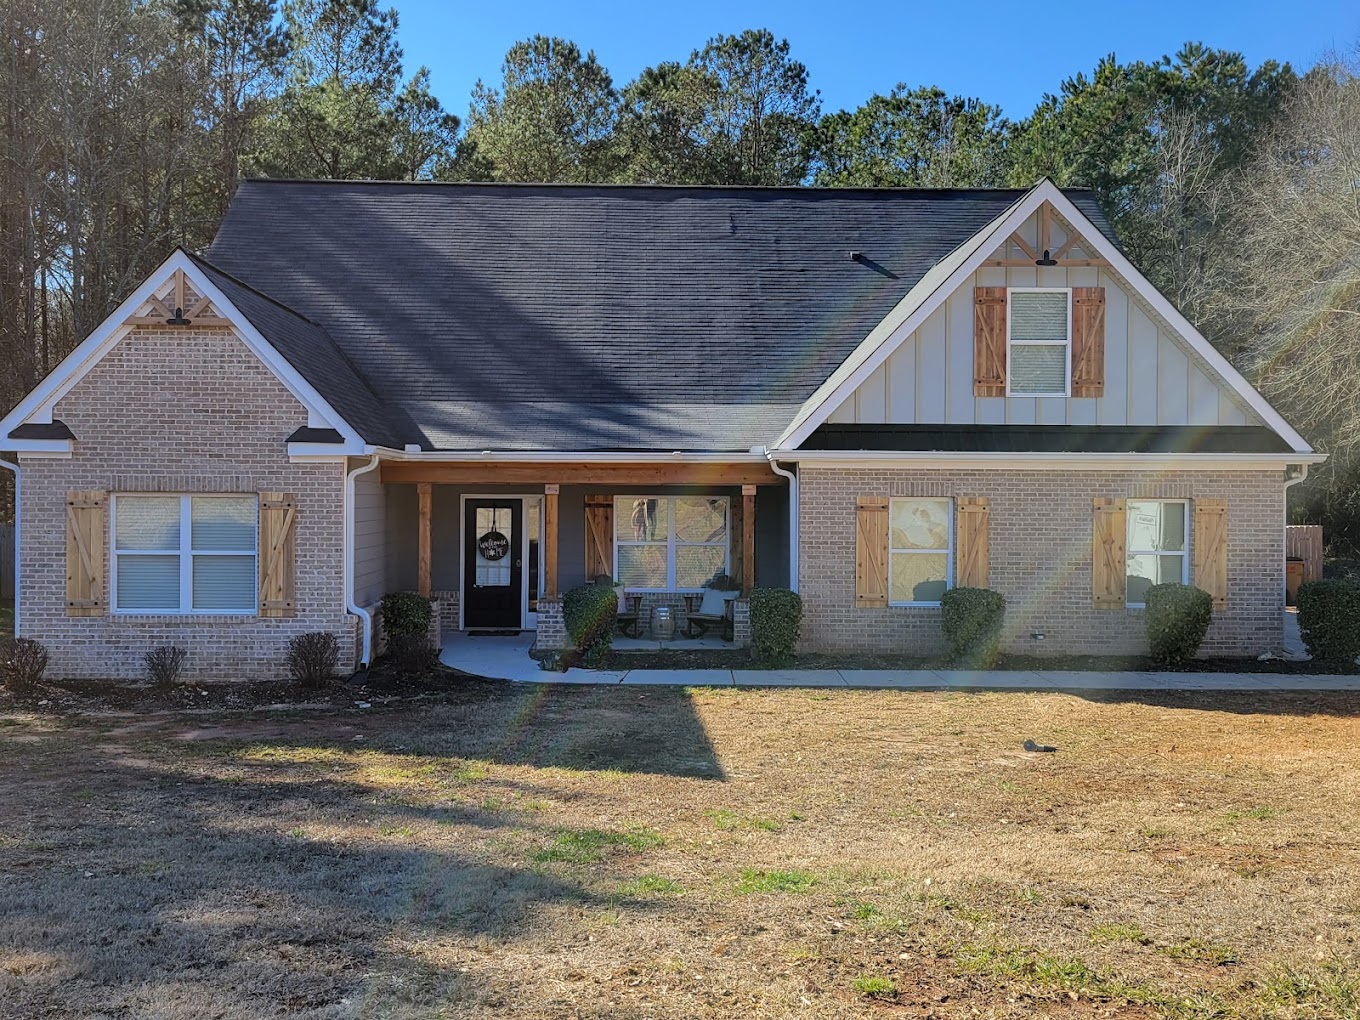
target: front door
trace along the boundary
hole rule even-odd
[[[465,505],[464,592],[464,628],[521,629],[523,604],[522,519],[522,501],[518,499],[488,499],[468,499]]]

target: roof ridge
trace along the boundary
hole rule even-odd
[[[949,194],[1026,194],[1036,186],[976,187],[776,185],[606,182],[516,181],[461,181],[309,178],[277,177],[244,177],[240,184],[310,185],[339,187],[352,186],[403,187],[422,189],[496,189],[513,190],[539,188],[570,190],[597,189],[623,191],[785,192],[823,196],[847,193],[944,195]],[[1089,187],[1061,187],[1064,193],[1093,193]]]

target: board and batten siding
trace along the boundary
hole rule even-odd
[[[970,277],[828,418],[831,423],[1082,425],[1243,425],[1261,423],[1179,338],[1155,318],[1113,271],[1092,267],[1036,267],[984,267]],[[978,397],[974,396],[974,288],[981,286],[1032,287],[1105,287],[1106,302],[1104,397],[1091,398]],[[1029,243],[1037,246],[1037,223],[1032,219],[1021,231]],[[1055,221],[1051,243],[1055,248],[1065,240],[1061,224]],[[1020,252],[1008,245],[990,257],[1015,257]]]
[[[369,606],[378,602],[388,592],[386,570],[387,556],[386,495],[376,470],[357,476],[354,480],[354,558],[354,594],[357,605]]]

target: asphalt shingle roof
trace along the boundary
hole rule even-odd
[[[741,450],[773,441],[797,409],[927,271],[1024,194],[1015,190],[906,190],[398,184],[250,180],[243,183],[206,258],[254,295],[253,316],[280,317],[277,301],[317,328],[315,337],[290,322],[272,328],[320,356],[326,339],[352,366],[307,376],[370,441],[440,449],[599,450]],[[1090,192],[1069,193],[1082,211],[1108,232]]]

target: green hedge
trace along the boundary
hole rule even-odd
[[[999,657],[1006,602],[1004,596],[992,589],[960,587],[949,589],[941,598],[942,628],[952,662],[971,668],[989,668],[995,665]]]
[[[1333,665],[1353,669],[1360,654],[1360,579],[1324,579],[1302,585],[1299,590],[1297,604],[1301,635],[1312,658]]]
[[[428,633],[432,619],[432,605],[430,599],[414,593],[402,592],[385,595],[381,602],[381,613],[384,632],[389,639],[404,636],[423,636]]]
[[[562,596],[564,625],[581,664],[588,668],[597,668],[603,665],[611,647],[618,609],[618,598],[614,586],[607,584],[587,584],[569,590]]]
[[[800,633],[803,604],[800,594],[787,589],[777,588],[755,588],[750,595],[750,619],[753,657],[760,663],[767,666],[783,666],[792,661]]]
[[[1176,583],[1167,583],[1150,586],[1145,593],[1145,625],[1152,657],[1159,662],[1168,665],[1182,665],[1194,658],[1204,638],[1212,618],[1213,602],[1209,593],[1193,586]]]

